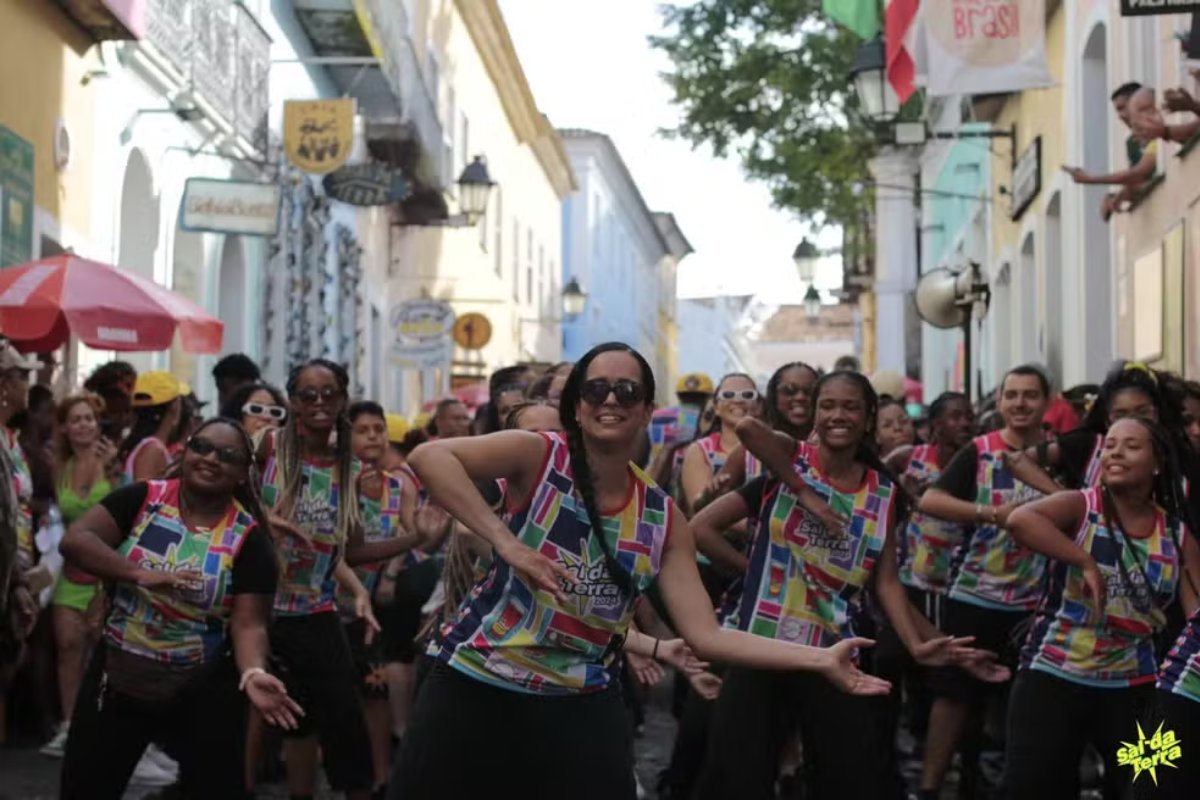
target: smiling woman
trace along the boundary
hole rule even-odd
[[[534,797],[559,796],[567,785],[572,798],[634,798],[631,736],[613,672],[616,655],[629,629],[635,598],[657,579],[679,633],[700,657],[768,669],[818,671],[847,693],[872,694],[888,691],[888,684],[860,673],[850,662],[851,651],[869,642],[853,638],[828,649],[806,647],[719,629],[697,572],[692,532],[666,493],[629,462],[647,435],[655,378],[642,356],[622,343],[596,346],[576,364],[565,384],[560,411],[564,434],[515,431],[424,444],[409,459],[434,501],[493,547],[496,557],[490,570],[428,649],[437,664],[423,684],[391,785],[391,797],[409,799],[515,794]],[[475,489],[474,481],[505,479],[514,512],[507,527]],[[494,746],[496,724],[539,758],[514,771],[511,752]],[[474,768],[461,769],[465,752]]]
[[[267,673],[267,624],[276,581],[275,561],[265,520],[248,477],[253,445],[235,421],[217,418],[203,424],[189,440],[176,478],[134,484],[116,491],[88,510],[67,534],[60,548],[68,561],[88,573],[114,583],[112,609],[106,621],[103,644],[96,649],[79,692],[66,749],[62,780],[62,798],[119,797],[147,743],[163,740],[178,755],[184,791],[196,797],[245,797],[243,770],[245,711],[239,687],[267,722],[288,729],[302,713],[279,680]]]

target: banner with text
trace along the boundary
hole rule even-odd
[[[922,13],[923,53],[928,95],[939,96],[1003,93],[1051,86],[1055,83],[1047,67],[1045,37],[1045,0],[943,0],[936,13]]]

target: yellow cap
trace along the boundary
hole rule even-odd
[[[135,384],[132,402],[133,407],[150,407],[166,404],[181,396],[182,392],[180,381],[171,374],[164,371],[152,371],[138,374]]]
[[[426,427],[431,419],[431,415],[427,412],[421,412],[413,417],[411,428],[409,429],[420,429]]]
[[[407,421],[401,414],[387,413],[386,419],[389,443],[401,443],[409,430],[409,426]]]
[[[714,386],[712,380],[707,374],[701,373],[690,373],[681,376],[676,385],[676,394],[683,394],[690,393],[711,394],[714,392]]]

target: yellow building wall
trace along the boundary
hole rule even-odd
[[[92,187],[91,154],[93,150],[92,123],[94,110],[93,93],[84,83],[85,73],[99,62],[87,54],[91,40],[52,3],[41,0],[0,0],[0,75],[4,83],[0,89],[0,122],[34,146],[35,205],[56,220],[59,226],[84,237],[90,236]],[[55,126],[61,116],[70,135],[71,157],[66,169],[59,172],[54,163]],[[37,235],[39,228],[35,221],[33,252],[38,253]]]

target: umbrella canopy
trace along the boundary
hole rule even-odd
[[[183,296],[142,277],[105,264],[69,255],[61,255],[0,270],[0,331],[25,352],[46,352],[63,345],[72,334],[92,348],[119,351],[157,351],[170,349],[177,329],[185,352],[199,354],[215,354],[221,351],[223,323]]]

